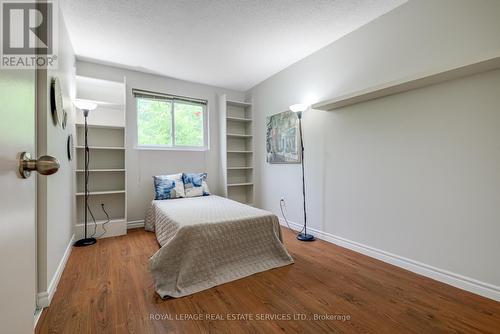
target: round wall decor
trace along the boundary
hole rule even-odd
[[[69,134],[67,140],[67,152],[68,160],[71,161],[73,157],[74,147],[73,141],[73,137],[72,134]]]
[[[66,111],[64,109],[63,112],[63,118],[62,123],[61,125],[63,129],[65,129],[67,125],[67,121],[68,115]]]
[[[62,124],[63,120],[63,104],[62,93],[59,78],[55,77],[51,79],[50,90],[50,102],[51,112],[53,120],[54,125]]]

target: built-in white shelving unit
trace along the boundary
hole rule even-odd
[[[246,204],[253,205],[254,201],[254,186],[253,181],[254,177],[253,136],[253,118],[252,103],[244,101],[236,101],[228,100],[224,94],[219,97],[221,121],[220,127],[221,131],[221,148],[222,176],[224,191],[224,195],[229,198]]]
[[[77,99],[95,102],[98,106],[96,110],[90,112],[88,118],[88,139],[90,152],[89,173],[89,207],[96,221],[96,236],[107,237],[126,234],[127,211],[126,204],[126,171],[125,158],[126,154],[125,145],[125,120],[126,110],[125,101],[126,88],[125,79],[121,82],[104,80],[96,78],[77,76]],[[75,148],[76,152],[76,201],[77,205],[76,218],[76,230],[77,238],[82,238],[85,208],[84,200],[85,196],[84,189],[84,118],[81,111],[77,111],[76,138]],[[88,233],[92,233],[94,229],[94,223],[89,213],[88,218]],[[102,209],[102,203],[109,216],[110,222],[104,225],[107,221],[106,215]]]

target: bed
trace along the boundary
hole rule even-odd
[[[161,247],[150,259],[150,269],[152,273],[157,293],[163,298],[170,297],[181,297],[260,272],[291,264],[293,260],[283,245],[280,224],[275,214],[217,196],[211,195],[199,197],[152,201],[145,222],[145,229],[154,232]]]

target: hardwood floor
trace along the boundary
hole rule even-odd
[[[148,259],[158,248],[154,234],[137,229],[130,230],[127,236],[99,240],[96,245],[86,248],[74,248],[50,307],[43,312],[35,333],[275,333],[437,333],[448,332],[471,333],[498,333],[500,329],[500,303],[460,290],[337,246],[319,240],[312,243],[298,242],[291,231],[284,229],[285,244],[295,261],[293,265],[261,273],[183,298],[163,300],[156,295],[148,268]],[[293,318],[306,316],[306,320],[297,320]],[[314,321],[315,314],[324,318]],[[203,321],[192,318],[201,317]]]

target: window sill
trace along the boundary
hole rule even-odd
[[[139,150],[143,150],[164,151],[193,151],[198,152],[209,151],[209,147],[178,147],[158,146],[135,146],[134,149]]]

